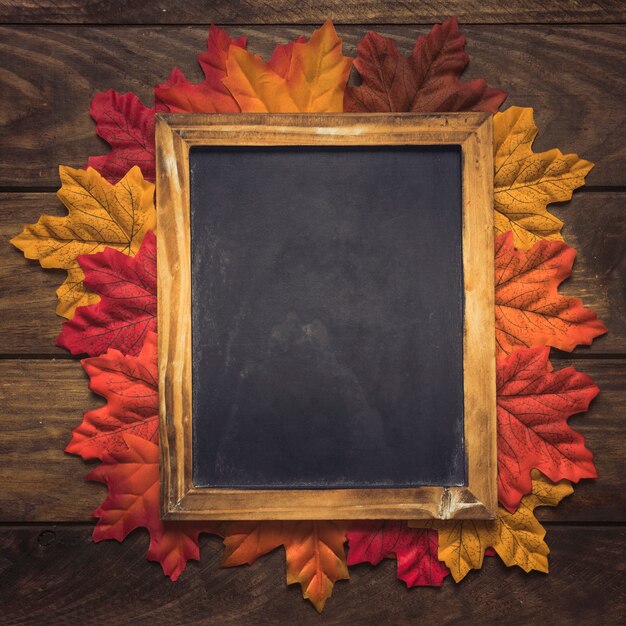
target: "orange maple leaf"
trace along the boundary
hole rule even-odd
[[[577,483],[581,478],[596,478],[597,474],[591,451],[586,448],[583,436],[568,425],[568,419],[574,414],[586,411],[599,390],[590,377],[577,371],[571,366],[552,373],[548,361],[549,347],[530,349],[521,349],[497,361],[498,498],[503,507],[514,513],[521,499],[532,490],[531,471],[537,469],[554,482],[564,479]]]
[[[256,559],[282,545],[285,549],[287,568],[287,584],[299,583],[305,599],[309,599],[318,611],[322,611],[327,599],[331,596],[334,583],[338,580],[349,578],[344,548],[347,523],[340,521],[274,521],[270,522],[233,522],[224,524],[218,531],[224,538],[225,552],[221,566],[228,567],[254,563]]]
[[[156,442],[158,426],[158,379],[157,356],[157,335],[153,332],[148,332],[139,356],[125,355],[115,349],[110,349],[103,355],[82,360],[83,367],[90,378],[89,389],[108,400],[105,405],[86,412],[80,425],[72,431],[72,439],[64,451],[79,455],[85,460],[97,458],[102,459],[103,455],[127,449],[123,435],[130,434]]]
[[[265,63],[258,55],[253,55],[242,48],[231,46],[226,61],[227,76],[222,79],[243,112],[341,112],[343,108],[343,97],[351,66],[352,60],[342,55],[342,43],[329,19],[320,29],[315,31],[307,43],[299,40],[277,50],[269,63]]]
[[[149,560],[159,561],[165,574],[175,581],[185,569],[188,559],[199,560],[198,536],[202,532],[215,532],[215,524],[185,523],[181,522],[171,523],[161,521],[159,510],[159,451],[157,443],[126,433],[123,438],[127,447],[112,453],[106,452],[102,455],[103,463],[87,475],[86,479],[106,483],[109,495],[93,514],[99,520],[92,535],[95,542],[110,539],[122,541],[133,531],[143,526],[150,533],[150,544],[147,556]]]
[[[570,275],[576,251],[562,242],[550,241],[540,241],[528,250],[515,250],[513,244],[513,234],[509,232],[497,237],[495,247],[495,290],[496,340],[499,357],[517,349],[548,346],[571,352],[579,344],[590,345],[594,338],[607,332],[606,328],[593,311],[586,309],[578,298],[563,296],[558,293],[558,285]]]

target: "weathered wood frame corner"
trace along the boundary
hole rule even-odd
[[[497,495],[493,229],[493,152],[491,115],[481,113],[425,115],[409,114],[317,114],[157,115],[156,130],[158,270],[159,386],[161,465],[161,514],[167,520],[326,519],[393,518],[492,519],[497,511]],[[402,489],[262,490],[195,488],[192,483],[192,392],[189,150],[192,146],[225,145],[431,145],[436,144],[462,146],[463,225],[463,265],[465,297],[464,341],[464,414],[468,485],[461,487],[425,487]]]

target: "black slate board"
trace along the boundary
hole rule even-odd
[[[192,286],[193,424],[193,482],[198,487],[283,488],[379,487],[466,484],[463,420],[462,328],[463,318],[461,150],[458,146],[274,147],[204,147],[192,149],[190,156]]]

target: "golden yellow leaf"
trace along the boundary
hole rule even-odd
[[[79,255],[96,253],[108,246],[132,256],[138,251],[146,231],[155,228],[156,216],[154,201],[154,185],[143,178],[140,168],[135,166],[115,185],[111,184],[94,169],[78,170],[65,166],[60,166],[61,187],[57,194],[69,212],[63,217],[43,215],[36,224],[26,225],[21,233],[12,239],[11,243],[21,250],[27,258],[38,260],[43,268],[58,268],[67,270],[67,278],[57,291],[58,301],[56,312],[60,316],[71,318],[76,307],[93,303],[98,300],[98,296],[88,291],[83,284],[84,275],[77,259]]]
[[[549,203],[569,200],[574,189],[583,185],[586,174],[592,169],[593,164],[580,158],[574,154],[563,154],[557,149],[535,154],[532,150],[532,144],[538,131],[533,119],[533,108],[512,107],[494,116],[494,154],[495,176],[494,181],[495,227],[497,233],[513,231],[515,248],[527,249],[541,239],[562,240],[561,232],[562,222],[546,210]]]
[[[253,55],[243,48],[231,45],[226,63],[227,76],[222,79],[243,112],[342,112],[344,91],[350,71],[352,60],[342,55],[342,43],[329,19],[321,28],[315,31],[308,42],[294,42],[289,48],[290,59],[288,68],[283,76],[257,55]]]
[[[490,547],[494,549],[507,566],[517,565],[526,571],[536,570],[547,573],[549,548],[544,540],[545,531],[534,515],[534,509],[539,506],[555,506],[564,498],[573,492],[570,481],[564,481],[554,484],[539,472],[534,469],[533,473],[532,492],[523,498],[518,508],[514,513],[509,513],[504,507],[499,507],[497,519],[491,521],[467,520],[437,521],[419,521],[409,522],[409,526],[416,527],[434,528],[438,531],[439,539],[438,557],[445,562],[456,582],[462,580],[471,569],[481,569],[485,550]]]

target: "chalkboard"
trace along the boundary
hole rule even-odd
[[[413,146],[356,146],[196,146],[189,153],[190,177],[193,483],[197,487],[284,489],[443,486],[467,484],[464,433],[463,344],[462,155],[459,145]]]
[[[449,114],[156,114],[156,139],[160,476],[161,516],[168,520],[492,519],[497,511],[493,210],[493,126],[489,113]]]

